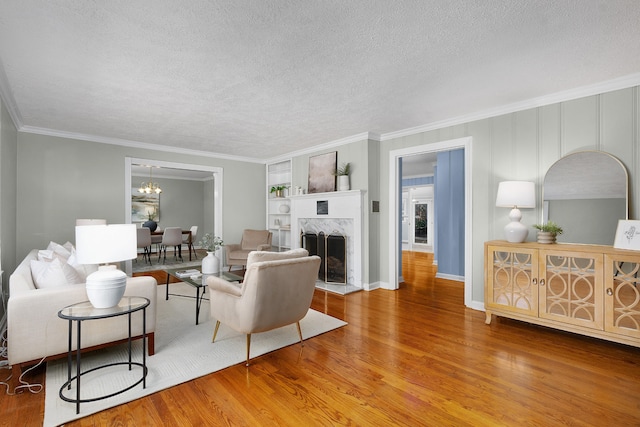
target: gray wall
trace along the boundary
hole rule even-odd
[[[5,301],[8,296],[8,279],[11,272],[15,269],[16,263],[16,197],[17,167],[16,163],[17,153],[17,131],[1,99],[0,100],[0,242],[1,246],[0,263],[2,270],[2,289]],[[4,304],[0,304],[0,320],[5,317]]]
[[[602,150],[610,153],[622,161],[628,170],[630,178],[630,219],[637,218],[639,205],[640,153],[640,104],[639,87],[634,87],[476,121],[386,140],[381,143],[380,182],[384,183],[389,181],[389,152],[400,148],[420,146],[467,136],[472,137],[472,271],[473,302],[483,303],[483,243],[488,240],[503,239],[502,231],[508,220],[508,211],[503,208],[495,208],[495,200],[498,183],[504,180],[528,180],[536,182],[538,205],[536,209],[524,209],[522,223],[532,225],[541,221],[542,215],[541,187],[545,172],[556,160],[569,153],[580,150]],[[384,224],[388,224],[389,194],[384,189],[381,193],[381,225],[380,264],[382,280],[388,280],[389,236]],[[531,230],[528,240],[535,240],[535,233]]]
[[[17,248],[16,257],[19,262],[31,249],[45,247],[51,239],[61,243],[74,240],[75,218],[104,218],[113,223],[125,222],[125,157],[141,158],[190,164],[223,167],[223,239],[227,242],[239,241],[243,228],[263,228],[265,221],[265,180],[264,165],[260,164],[133,148],[19,132],[18,137],[18,170],[17,189],[20,196],[17,200]],[[3,249],[8,244],[3,241]]]
[[[211,208],[207,210],[212,212],[212,207],[213,199],[212,195],[213,189],[208,187],[211,192],[211,196],[205,194],[205,186],[203,181],[195,181],[179,179],[157,178],[153,177],[153,181],[158,183],[163,191],[160,195],[159,200],[159,211],[160,215],[157,221],[160,228],[173,227],[180,227],[184,230],[190,229],[193,225],[198,226],[199,239],[204,229],[205,199],[211,204]],[[131,183],[139,185],[142,180],[148,181],[148,178],[134,177]],[[133,189],[137,188],[134,184]],[[209,231],[213,232],[213,228]],[[142,223],[137,223],[138,226]]]
[[[635,87],[462,124],[386,140],[379,143],[363,140],[333,149],[320,150],[314,154],[338,150],[338,163],[352,162],[351,188],[366,190],[366,205],[370,212],[371,200],[380,196],[380,213],[366,215],[367,239],[365,248],[366,282],[388,281],[389,237],[389,151],[401,148],[421,146],[467,136],[472,137],[472,270],[473,302],[483,303],[483,242],[502,238],[502,230],[507,221],[508,210],[494,207],[497,185],[501,180],[531,180],[537,183],[539,204],[536,209],[523,210],[523,223],[530,225],[541,222],[542,214],[540,191],[545,172],[559,157],[578,150],[603,150],[619,158],[628,169],[630,178],[630,219],[636,219],[639,211],[640,149],[640,100],[639,87]],[[103,217],[112,222],[123,222],[124,200],[124,156],[224,167],[224,184],[223,237],[228,244],[239,241],[243,228],[263,228],[265,223],[265,165],[130,148],[31,134],[17,133],[17,158],[18,162],[16,222],[16,259],[20,261],[31,248],[46,246],[49,240],[73,240],[73,225],[76,217]],[[12,178],[5,178],[5,148],[11,151],[13,130],[5,136],[6,113],[3,113],[2,146],[2,205],[0,209],[2,232],[2,259],[13,242],[4,240],[6,233],[10,233],[11,210],[6,204],[5,197],[11,199]],[[292,185],[307,188],[308,155],[292,158]],[[535,233],[530,232],[529,240],[535,239]],[[5,196],[5,183],[9,194]]]

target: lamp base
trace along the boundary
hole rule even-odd
[[[110,308],[116,306],[120,301],[126,289],[126,279],[127,277],[125,273],[117,269],[115,265],[100,266],[98,270],[87,277],[86,288],[88,299],[95,308]]]
[[[528,235],[529,231],[527,227],[519,222],[522,216],[520,210],[516,208],[511,210],[509,217],[511,222],[506,225],[504,229],[505,235],[507,241],[513,243],[521,243],[525,241]]]

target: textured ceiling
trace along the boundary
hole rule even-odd
[[[92,1],[0,0],[0,92],[20,130],[74,136],[92,140],[151,144],[254,159],[267,159],[368,132],[378,135],[438,122],[638,73],[640,69],[640,0],[568,0],[560,1],[524,0],[314,1],[96,0]]]

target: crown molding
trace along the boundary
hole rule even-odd
[[[261,159],[221,154],[205,151],[194,150],[176,147],[153,144],[121,139],[98,136],[94,135],[71,132],[60,131],[51,129],[28,126],[22,126],[19,131],[23,132],[50,136],[73,139],[135,148],[168,152],[182,154],[221,159],[263,164],[265,160]]]
[[[640,73],[636,73],[629,75],[591,85],[576,88],[527,100],[457,117],[415,127],[387,133],[381,135],[381,141],[385,141],[452,126],[503,115],[525,110],[568,101],[628,88],[640,85]]]
[[[223,154],[154,144],[128,140],[91,135],[23,125],[23,119],[17,107],[7,80],[2,63],[0,59],[0,95],[18,132],[22,132],[101,143],[152,150],[244,162],[264,164],[277,162],[297,156],[305,155],[364,140],[385,141],[443,128],[553,104],[628,88],[640,85],[640,73],[633,74],[591,85],[584,86],[498,107],[414,127],[382,134],[366,132],[306,148],[268,159],[261,159]]]
[[[316,153],[316,152],[329,149],[348,144],[365,140],[369,140],[380,141],[380,135],[370,132],[364,132],[359,134],[354,135],[337,140],[317,145],[303,149],[288,153],[285,155],[279,156],[266,160],[265,163],[276,163],[293,157]]]
[[[4,65],[0,57],[0,97],[4,104],[17,130],[19,130],[22,126],[23,120],[21,115],[18,109],[17,109],[15,100],[13,94],[9,85],[7,77],[5,73]]]

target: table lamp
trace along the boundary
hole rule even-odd
[[[107,223],[106,219],[76,219],[76,226],[85,225],[106,225]]]
[[[97,308],[108,308],[116,306],[122,297],[126,287],[126,274],[110,263],[133,259],[137,257],[137,237],[135,224],[113,224],[109,225],[84,225],[76,226],[76,251],[77,259],[80,264],[101,264],[98,270],[86,277],[86,285],[87,295],[92,305]]]
[[[504,229],[507,241],[515,243],[521,243],[525,241],[528,235],[528,228],[520,222],[522,215],[519,208],[535,208],[535,186],[534,182],[520,181],[505,181],[499,183],[498,191],[496,201],[496,207],[507,207],[512,208],[509,215],[510,221]]]

